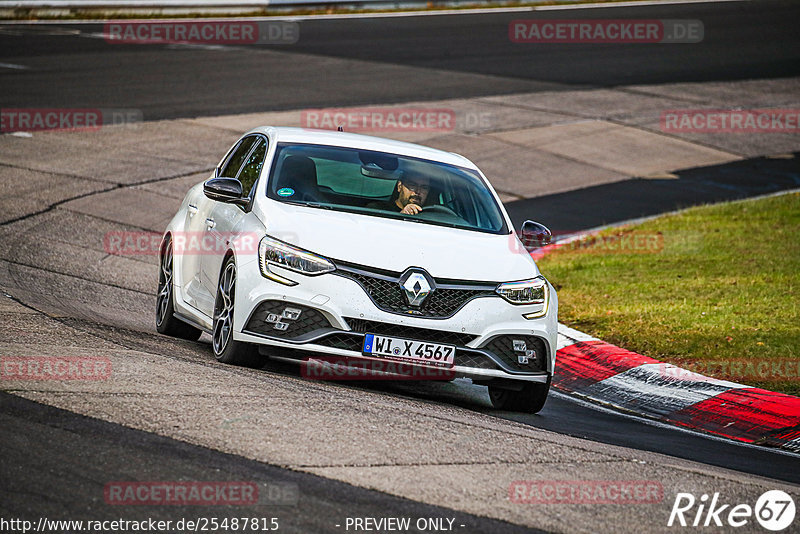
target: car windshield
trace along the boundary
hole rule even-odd
[[[271,169],[267,195],[274,200],[379,217],[401,219],[491,233],[505,234],[509,231],[497,202],[478,173],[472,170],[438,162],[379,152],[340,147],[305,144],[279,144]]]

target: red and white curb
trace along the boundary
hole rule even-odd
[[[560,324],[559,329],[557,358],[553,386],[557,389],[591,401],[667,423],[744,442],[769,446],[800,452],[800,398],[705,376],[612,345]]]
[[[597,403],[666,423],[748,443],[770,446],[800,453],[800,397],[783,394],[701,375],[610,344],[559,323],[556,367],[552,384],[558,390]]]
[[[800,452],[800,398],[732,382],[704,376],[613,345],[559,323],[556,365],[552,385],[556,389],[589,401],[673,425],[743,442]],[[575,239],[583,239],[596,232],[590,231],[534,251],[531,255],[536,260]]]

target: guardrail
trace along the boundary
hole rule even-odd
[[[0,8],[54,8],[58,9],[87,8],[143,8],[156,7],[160,8],[183,7],[262,7],[272,4],[272,0],[157,0],[18,0],[14,1],[2,0],[0,4]],[[280,2],[287,1],[291,2],[294,0],[276,0]]]
[[[71,13],[138,13],[164,14],[189,13],[240,13],[277,8],[285,10],[302,7],[315,7],[319,8],[348,6],[384,8],[403,8],[463,6],[467,5],[479,7],[491,3],[497,4],[497,0],[0,0],[0,17],[7,15],[15,16],[44,13],[50,14]],[[564,4],[572,4],[577,7],[576,0],[550,0],[546,4],[535,8],[519,6],[520,10],[538,10],[561,9]],[[635,5],[644,0],[614,0],[613,6]],[[594,2],[581,4],[581,7],[593,7],[607,4],[609,0],[598,0]],[[680,0],[684,2],[727,1],[731,0]],[[672,0],[648,0],[669,3]]]
[[[23,20],[31,18],[55,18],[88,16],[94,18],[113,18],[117,16],[187,16],[202,14],[210,16],[252,14],[271,12],[289,12],[294,9],[328,9],[341,8],[368,9],[415,9],[429,7],[435,4],[441,6],[470,4],[480,6],[490,0],[277,0],[0,0],[0,19],[11,20]]]
[[[174,9],[207,9],[207,8],[236,10],[241,9],[264,8],[272,6],[329,5],[336,4],[380,4],[413,5],[444,4],[451,5],[468,3],[473,4],[488,3],[488,0],[448,0],[444,2],[434,2],[430,0],[0,0],[0,10],[19,9],[87,10],[96,9],[102,10],[153,9],[165,10]]]

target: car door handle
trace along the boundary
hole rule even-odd
[[[214,228],[216,225],[215,221],[213,219],[207,218],[206,221],[206,225],[209,230]]]
[[[188,207],[188,214],[190,218],[194,216],[197,212],[198,210],[197,206],[189,204]]]

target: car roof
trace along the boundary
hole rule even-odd
[[[261,133],[268,136],[275,142],[305,143],[335,146],[387,152],[407,156],[436,161],[477,170],[475,164],[461,155],[416,144],[372,136],[329,130],[323,130],[303,128],[261,126],[247,133]]]

